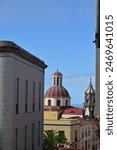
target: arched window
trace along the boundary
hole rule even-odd
[[[68,100],[66,100],[66,106],[68,106]]]
[[[59,77],[57,77],[57,86],[59,86]]]
[[[60,100],[57,100],[57,106],[60,106]]]
[[[51,106],[51,100],[49,98],[48,102],[48,106]]]

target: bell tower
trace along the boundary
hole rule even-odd
[[[85,96],[84,107],[84,118],[89,119],[93,119],[94,118],[94,114],[95,102],[95,92],[92,85],[91,81],[91,77],[90,79],[90,83],[88,88],[85,92]]]

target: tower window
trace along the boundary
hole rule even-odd
[[[57,106],[60,106],[60,100],[57,100]]]
[[[59,77],[57,77],[57,86],[59,86]]]
[[[51,100],[49,98],[48,102],[48,106],[51,106]]]

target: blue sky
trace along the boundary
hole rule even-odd
[[[93,42],[95,38],[96,11],[95,0],[0,0],[0,40],[9,40],[14,42],[38,57],[43,60],[48,66],[45,73],[45,91],[52,85],[51,75],[58,69],[63,75],[63,84],[65,88],[69,91],[71,98],[73,104],[82,105],[84,98],[84,92],[87,88],[90,81],[90,77],[92,78],[92,82],[95,88],[95,45]]]

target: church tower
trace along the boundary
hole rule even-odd
[[[90,84],[88,88],[85,92],[85,96],[84,109],[84,118],[89,119],[93,119],[94,118],[94,114],[95,102],[95,92],[92,85],[91,80],[90,78]]]

